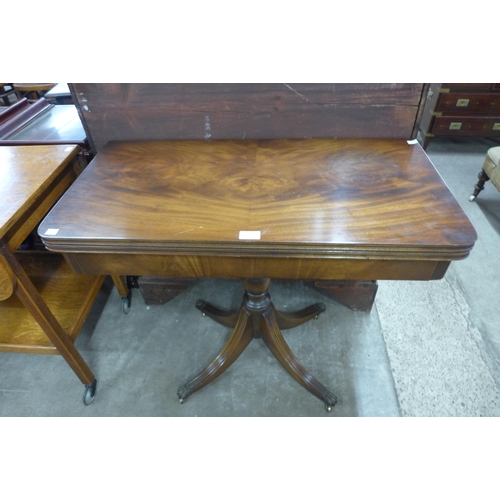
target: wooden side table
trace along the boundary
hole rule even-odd
[[[36,100],[43,96],[51,89],[56,86],[56,83],[13,83],[13,88],[14,88],[19,99],[25,97]]]
[[[365,281],[370,280],[441,280],[451,261],[468,257],[478,235],[419,144],[402,140],[362,140],[311,139],[307,140],[183,141],[144,141],[108,142],[40,225],[38,232],[47,249],[63,253],[76,273],[96,274],[241,279],[245,293],[239,310],[223,310],[200,299],[195,305],[204,315],[233,330],[230,338],[212,363],[180,387],[177,394],[181,403],[226,371],[254,338],[262,339],[277,360],[299,384],[325,403],[330,412],[337,398],[303,366],[288,346],[281,330],[291,329],[319,315],[326,307],[320,303],[295,312],[277,311],[268,291],[272,279]]]
[[[96,389],[96,378],[74,345],[75,340],[103,283],[104,276],[77,275],[71,272],[62,255],[41,251],[17,250],[60,197],[81,173],[81,167],[77,157],[79,147],[74,145],[28,146],[0,147],[0,156],[0,261],[0,351],[40,354],[61,354],[85,386],[83,400],[86,405],[94,400]]]

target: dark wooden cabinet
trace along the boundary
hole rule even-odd
[[[440,83],[430,85],[420,125],[420,132],[419,137],[425,149],[431,140],[436,137],[471,136],[500,139],[500,83]]]

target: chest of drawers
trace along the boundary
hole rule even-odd
[[[500,139],[500,83],[441,83],[430,85],[420,125],[420,139],[425,149],[431,140],[436,137],[471,136]]]

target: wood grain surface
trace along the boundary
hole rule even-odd
[[[17,147],[4,146],[0,148],[0,238],[4,237],[20,220],[34,210],[34,206],[42,194],[46,197],[48,188],[57,178],[74,158],[79,150],[78,146],[58,145],[39,145],[41,146]]]
[[[17,258],[24,270],[28,273],[40,296],[53,313],[65,334],[74,342],[104,280],[104,276],[100,277],[76,274],[70,270],[61,255],[47,253],[28,252],[17,254]],[[14,294],[7,300],[0,303],[0,313],[2,320],[0,331],[0,351],[13,352],[59,354],[59,352],[30,312]]]
[[[17,284],[16,277],[3,255],[0,254],[0,301],[8,299],[13,293],[15,289]]]
[[[242,139],[312,138],[413,138],[419,118],[419,105],[426,86],[421,83],[248,83],[177,84],[157,83],[72,83],[70,89],[94,153],[100,152],[106,143],[112,140],[127,141],[135,140]]]
[[[217,141],[146,141],[108,144],[77,180],[40,226],[39,233],[48,248],[60,252],[84,252],[265,258],[315,258],[434,260],[451,260],[465,258],[475,242],[476,232],[419,145],[396,140],[324,140]],[[260,239],[255,241],[239,239],[240,231],[260,231]]]

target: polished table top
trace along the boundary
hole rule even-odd
[[[82,253],[101,253],[100,267],[109,265],[121,273],[185,275],[195,276],[258,277],[349,279],[396,279],[403,266],[402,279],[431,279],[440,277],[439,266],[452,260],[466,258],[476,239],[474,229],[419,144],[400,140],[310,140],[210,141],[166,141],[110,142],[97,156],[42,223],[39,233],[49,249],[65,253],[76,253],[72,264],[81,273],[99,271]],[[351,271],[340,263],[339,259],[355,264]],[[110,264],[105,256],[123,254]],[[329,267],[319,263],[321,258],[331,261]],[[177,256],[168,262],[159,256]],[[127,260],[126,255],[137,255],[135,260]],[[204,256],[213,258],[209,265]]]

